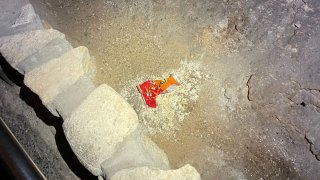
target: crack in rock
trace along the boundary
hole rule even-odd
[[[248,89],[247,93],[247,97],[248,101],[251,101],[249,102],[253,101],[251,97],[250,98],[251,88],[249,84],[251,79],[252,79],[253,75],[252,73],[249,77],[247,82],[246,85]]]

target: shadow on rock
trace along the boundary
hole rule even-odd
[[[56,117],[51,114],[42,103],[39,97],[34,93],[27,87],[24,85],[21,86],[20,98],[24,100],[27,104],[33,108],[37,116],[45,123],[49,126],[54,126],[54,127],[56,131],[55,138],[57,147],[63,159],[64,159],[68,166],[73,172],[75,174],[81,179],[95,179],[98,177],[93,176],[79,161],[76,156],[73,152],[64,134],[62,126],[64,120],[60,117]]]
[[[42,103],[38,95],[34,93],[27,87],[23,83],[24,76],[22,75],[13,68],[10,65],[0,53],[0,79],[4,81],[8,84],[12,86],[15,84],[21,87],[20,94],[20,98],[24,101],[31,107],[33,108],[36,114],[43,122],[49,126],[53,126],[56,130],[55,139],[57,147],[62,157],[68,166],[73,172],[77,176],[81,179],[97,179],[97,177],[93,176],[79,161],[76,156],[73,152],[64,134],[62,126],[64,120],[60,117],[56,117],[51,114]]]
[[[0,52],[0,79],[7,83],[8,84],[12,86],[14,84],[21,86],[23,83],[23,75],[22,75],[10,66],[10,65],[5,59]]]

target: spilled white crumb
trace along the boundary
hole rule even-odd
[[[190,109],[192,102],[196,102],[199,96],[199,91],[201,87],[201,82],[209,77],[202,71],[200,63],[183,61],[178,69],[171,70],[171,71],[166,73],[161,77],[147,76],[149,75],[142,75],[133,80],[130,80],[124,84],[121,92],[120,93],[133,107],[136,111],[139,117],[140,122],[144,125],[148,133],[152,134],[159,133],[166,135],[174,135],[174,132],[178,129],[189,114],[188,109]],[[175,73],[180,81],[181,85],[176,88],[172,93],[157,95],[157,108],[151,108],[145,105],[140,94],[136,88],[136,85],[145,81],[149,79],[152,80],[159,79],[167,77],[170,73]]]

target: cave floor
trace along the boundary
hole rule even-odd
[[[307,51],[305,47],[313,37],[320,38],[313,23],[319,16],[319,3],[299,1],[215,1],[108,1],[104,0],[90,1],[61,1],[47,0],[39,1],[33,0],[34,7],[48,25],[64,33],[73,46],[87,46],[97,65],[96,85],[106,83],[124,96],[137,112],[146,131],[159,147],[165,151],[173,168],[178,168],[188,163],[196,167],[203,179],[284,179],[312,179],[319,175],[320,162],[316,160],[309,150],[309,145],[303,136],[307,129],[298,122],[291,122],[292,117],[305,108],[296,103],[289,102],[280,94],[298,92],[295,82],[299,82],[308,75],[301,73],[309,67],[307,62],[301,65]],[[151,110],[144,106],[135,87],[136,84],[148,79],[164,77],[171,73],[177,73],[183,81],[176,92],[158,98],[158,109]],[[315,116],[307,113],[302,115],[306,118]],[[319,65],[318,60],[312,62]]]

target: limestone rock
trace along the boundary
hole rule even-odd
[[[71,117],[64,122],[63,127],[66,137],[71,146],[72,149],[82,164],[95,175],[102,175],[101,167],[101,163],[107,159],[111,158],[116,151],[119,144],[131,133],[138,127],[138,118],[136,113],[133,109],[117,92],[107,85],[103,84],[96,88],[79,106],[71,115]]]
[[[310,148],[311,152],[315,155],[320,155],[320,149],[318,149],[318,148],[313,145],[315,144],[311,144]]]
[[[0,3],[1,10],[0,11],[0,37],[2,36],[6,36],[23,32],[42,29],[43,27],[41,21],[39,17],[35,12],[34,9],[31,4],[28,3],[28,1],[14,0],[2,0]]]
[[[32,22],[37,16],[35,13],[33,8],[31,4],[28,4],[23,6],[22,5],[19,17],[17,18],[15,22],[12,26],[13,27],[15,27],[25,24]]]
[[[62,39],[66,36],[58,31],[51,29],[47,29],[49,30],[39,30],[27,32],[10,36],[7,36],[0,38],[0,52],[1,52],[3,56],[13,68],[17,69],[17,65],[29,56],[35,53],[45,46],[47,44],[54,39],[60,38]]]
[[[0,8],[1,6],[0,13],[0,24],[1,30],[0,32],[3,33],[3,31],[6,31],[2,28],[9,26],[10,23],[12,25],[19,16],[19,14],[15,12],[17,12],[23,6],[27,4],[28,3],[21,2],[21,0],[3,0],[1,1],[0,2]]]
[[[53,104],[55,108],[63,119],[65,119],[69,118],[71,114],[81,103],[95,88],[94,84],[89,77],[85,76],[81,76],[77,82],[62,92],[54,99]]]
[[[18,18],[16,19],[15,23],[11,26],[14,34],[20,33],[22,32],[34,30],[38,30],[43,28],[41,20],[37,14],[35,13],[34,9],[31,4],[27,4],[27,5],[21,7],[20,13]]]
[[[34,92],[39,96],[42,102],[48,109],[52,113],[57,116],[59,116],[52,104],[52,102],[58,94],[72,85],[82,76],[89,72],[94,68],[91,62],[89,53],[87,47],[79,47],[69,51],[60,57],[52,60],[34,69],[25,75],[24,83]]]
[[[136,167],[147,166],[164,170],[170,169],[169,162],[167,157],[163,150],[160,149],[153,141],[137,130],[126,138],[124,142],[119,145],[119,149],[117,151],[113,156],[113,157],[103,162],[101,166],[105,176],[111,177],[113,175],[117,172],[123,169],[135,168]]]
[[[26,59],[16,65],[19,72],[25,73],[30,71],[36,67],[43,64],[43,63],[47,62],[52,59],[60,57],[62,55],[69,50],[73,49],[72,48],[71,44],[65,39],[57,38],[48,43],[46,46],[41,49],[36,53],[26,58]]]
[[[310,144],[310,151],[316,156],[320,156],[320,130],[319,132],[320,124],[319,119],[316,120],[318,120],[318,124],[312,127],[306,134],[305,138],[307,139]],[[317,159],[319,159],[318,157]]]
[[[128,169],[122,170],[118,172],[113,176],[112,175],[111,180],[151,180],[149,179],[156,180],[201,180],[200,175],[195,168],[194,168],[190,165],[188,164],[176,170],[162,170],[154,169],[147,167],[140,167],[132,169]]]

